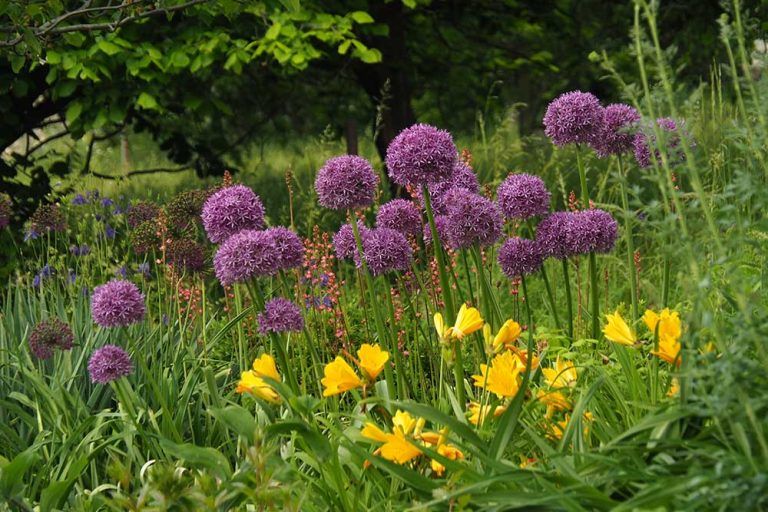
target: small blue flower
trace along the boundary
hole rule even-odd
[[[115,215],[120,215],[124,213],[125,213],[126,209],[119,205],[114,208],[113,213]]]
[[[104,217],[101,214],[97,213],[96,212],[95,217],[96,221],[102,221]]]
[[[327,274],[323,273],[320,277],[320,286],[324,288],[328,285],[329,280],[329,276]]]
[[[68,283],[71,285],[75,284],[75,283],[77,276],[75,271],[71,269],[69,269],[68,279]]]
[[[130,273],[129,269],[126,265],[122,265],[115,273],[115,274],[123,278],[127,278]]]
[[[87,286],[83,286],[81,292],[83,296],[83,297],[88,298],[90,295],[90,291],[88,287]]]
[[[164,326],[168,326],[169,322],[169,318],[167,314],[163,314],[162,317],[162,322]]]
[[[78,194],[72,199],[71,204],[74,205],[82,205],[87,204],[88,200],[81,194]]]
[[[102,199],[101,202],[102,207],[107,208],[113,206],[114,203],[112,199],[106,197]]]
[[[39,235],[34,229],[30,229],[30,230],[26,232],[23,239],[25,242],[31,240],[36,240],[39,236]]]
[[[117,231],[108,224],[105,227],[105,233],[106,237],[110,239],[114,239]]]
[[[323,298],[323,305],[327,308],[332,308],[333,304],[328,294],[325,294]]]
[[[32,283],[34,288],[39,288],[41,284],[41,279],[42,281],[40,274],[36,274],[34,278]]]
[[[41,277],[50,277],[54,272],[54,270],[47,264],[41,269],[40,273]]]
[[[98,199],[100,195],[98,190],[92,190],[86,193],[86,195],[87,199],[92,200]]]
[[[151,279],[151,275],[150,266],[148,262],[147,262],[139,264],[137,270],[138,272],[142,274],[145,279]]]

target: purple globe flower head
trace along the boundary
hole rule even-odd
[[[127,222],[130,228],[133,229],[145,222],[154,221],[160,215],[160,208],[156,204],[149,202],[140,202],[131,206],[127,214]]]
[[[53,232],[64,232],[67,228],[67,222],[64,213],[58,204],[41,204],[30,218],[30,223],[31,231],[39,234],[46,231]]]
[[[186,271],[192,273],[202,270],[205,266],[205,260],[206,256],[204,247],[191,239],[182,238],[171,240],[166,246],[166,262],[179,271]]]
[[[389,175],[396,184],[403,186],[410,185],[416,187],[429,183],[436,183],[450,178],[457,160],[457,150],[450,133],[426,124],[417,124],[401,131],[389,145],[386,154],[386,164]]]
[[[228,285],[238,282],[243,282],[251,278],[274,275],[278,272],[278,254],[277,247],[272,236],[265,231],[253,230],[244,230],[228,238],[219,248],[214,257],[213,264],[216,275],[222,285]]]
[[[356,265],[360,268],[359,256],[353,230],[352,225],[348,223],[342,226],[334,236],[333,241],[336,255],[339,260],[346,259],[353,259]],[[357,222],[361,240],[365,245],[365,241],[370,231],[359,219]]]
[[[146,309],[143,295],[136,285],[128,281],[116,279],[110,281],[105,284],[95,287],[91,301],[91,310],[94,321],[102,327],[108,327],[125,326],[142,321],[145,315]]]
[[[569,251],[567,239],[568,224],[575,215],[573,212],[559,211],[551,214],[540,221],[536,228],[536,241],[539,246],[544,257],[551,257],[562,260],[575,254]]]
[[[611,214],[603,210],[597,209],[590,209],[574,213],[567,225],[566,234],[566,247],[569,254],[607,253],[612,250],[618,237],[618,224]]]
[[[264,207],[259,197],[249,188],[243,185],[235,185],[220,190],[209,197],[203,207],[201,215],[204,227],[209,239],[215,243],[221,243],[242,230],[261,230],[264,226]]]
[[[327,160],[316,176],[315,187],[320,205],[326,208],[340,210],[369,207],[373,202],[379,182],[379,178],[367,160],[356,155],[344,155],[331,158]]]
[[[462,188],[454,188],[446,193],[447,215],[449,221],[448,236],[448,244],[455,249],[467,248],[475,244],[482,246],[492,245],[501,236],[502,222],[502,213],[496,204],[484,197]]]
[[[428,184],[428,187],[432,209],[435,215],[444,215],[447,211],[447,207],[445,203],[445,194],[451,189],[455,187],[464,188],[475,193],[479,193],[480,187],[478,179],[471,167],[458,159],[454,165],[452,175],[447,179],[440,182]],[[422,192],[419,188],[416,192],[416,198],[424,208]]]
[[[603,109],[596,97],[590,93],[586,93],[579,91],[572,91],[561,95],[551,102],[548,107],[543,120],[546,134],[556,146],[564,146],[568,144],[588,144],[594,141],[603,132],[604,118]]]
[[[107,384],[126,376],[130,375],[133,371],[133,364],[129,356],[126,351],[119,347],[114,345],[107,345],[93,352],[88,364],[88,369],[92,383]]]
[[[544,258],[541,248],[535,240],[524,239],[515,237],[506,240],[499,250],[498,257],[499,265],[506,276],[511,279],[519,276],[536,272],[541,268]]]
[[[676,164],[685,161],[685,155],[679,131],[683,131],[686,136],[691,148],[695,147],[695,143],[685,129],[682,122],[678,122],[670,118],[658,118],[655,123],[663,132],[667,132],[665,137],[664,148],[660,148],[660,144],[657,140],[652,127],[646,127],[642,130],[636,133],[633,142],[635,158],[638,164],[642,168],[646,168],[652,166],[651,148],[654,148],[654,155],[657,162],[661,163],[661,155],[660,150],[664,149],[671,164]]]
[[[448,238],[450,234],[450,222],[447,215],[435,215],[434,220],[436,229],[441,242],[445,246],[451,246]],[[430,246],[432,243],[432,235],[431,228],[428,222],[425,222],[423,229],[423,240],[426,246]]]
[[[405,199],[394,199],[382,205],[377,213],[376,222],[376,226],[393,229],[407,236],[410,235],[416,236],[421,232],[422,226],[422,221],[420,212],[413,202]]]
[[[382,227],[370,230],[364,241],[364,255],[366,263],[372,275],[380,275],[393,270],[406,271],[410,266],[413,257],[412,250],[405,235],[396,230]]]
[[[611,104],[604,108],[604,121],[602,133],[590,143],[599,158],[603,158],[613,155],[618,155],[632,151],[634,148],[635,132],[641,118],[637,110],[627,104]]]
[[[29,337],[28,341],[30,349],[33,355],[39,359],[49,359],[53,354],[54,349],[58,349],[67,351],[72,348],[74,339],[72,331],[69,325],[57,318],[52,318],[40,322],[34,327]]]
[[[504,215],[509,219],[526,219],[537,216],[544,216],[549,212],[550,194],[543,180],[537,176],[526,174],[511,174],[499,186],[497,192],[497,201]]]
[[[273,299],[266,303],[264,311],[258,315],[259,331],[264,335],[270,332],[277,333],[291,331],[301,331],[304,327],[304,320],[301,311],[297,305],[290,301],[281,297]]]
[[[279,269],[286,269],[300,267],[304,264],[304,245],[300,237],[293,231],[285,227],[279,226],[265,230],[272,238],[276,246],[278,261],[277,265]]]
[[[182,192],[178,194],[169,202],[165,206],[165,211],[169,227],[172,227],[178,231],[185,231],[195,220],[200,218],[204,205],[208,199],[216,191],[210,190],[195,189]]]
[[[10,220],[12,212],[12,203],[11,199],[9,195],[1,192],[0,197],[0,230],[6,228],[10,224]]]

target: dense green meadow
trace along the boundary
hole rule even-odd
[[[459,160],[475,171],[482,200],[502,203],[499,185],[523,172],[541,178],[549,194],[546,214],[506,218],[495,239],[450,244],[438,227],[436,208],[418,186],[392,188],[368,132],[360,144],[379,178],[369,206],[329,209],[319,203],[315,179],[328,160],[345,152],[343,141],[323,134],[291,144],[255,146],[242,159],[240,173],[201,180],[191,172],[105,180],[91,176],[66,178],[44,207],[20,230],[0,230],[3,275],[0,317],[0,511],[132,510],[762,510],[768,508],[768,262],[768,103],[768,77],[753,73],[750,50],[737,23],[724,41],[729,59],[696,88],[678,86],[654,28],[638,15],[634,41],[639,81],[628,85],[606,55],[592,55],[642,118],[615,133],[643,132],[648,166],[639,166],[632,149],[602,158],[586,143],[553,145],[551,133],[520,136],[514,110],[498,121],[479,123],[454,137]],[[263,204],[264,227],[286,226],[301,237],[301,261],[276,271],[244,271],[236,253],[234,267],[221,271],[225,239],[213,241],[203,205],[239,184],[252,189]],[[538,241],[550,212],[586,213],[598,210],[613,218],[617,231],[578,254],[537,253],[530,263],[522,248],[505,260],[506,240]],[[419,220],[402,254],[379,260],[367,244],[381,208],[398,194],[417,208]],[[115,280],[131,282],[141,293],[141,308],[107,313],[99,309],[96,287]],[[150,139],[132,136],[132,159],[144,168],[168,165]],[[108,345],[119,346],[130,359],[129,366],[96,366],[94,353]],[[120,170],[120,146],[115,144],[93,155],[95,168]],[[301,311],[298,326],[284,309],[269,319],[264,304],[282,296]],[[341,258],[336,232],[354,219],[348,258]],[[467,210],[463,231],[485,230],[486,216]],[[461,196],[448,195],[448,217],[461,215]],[[70,326],[71,345],[61,325],[43,332],[38,324],[55,319]],[[674,118],[674,128],[654,121]]]

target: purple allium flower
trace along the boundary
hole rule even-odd
[[[567,251],[571,254],[587,254],[591,252],[602,253],[609,253],[613,248],[618,235],[618,224],[611,214],[603,210],[597,209],[590,209],[574,213],[567,225],[566,234],[566,243]]]
[[[133,371],[133,364],[127,352],[118,346],[112,345],[107,345],[94,352],[89,361],[88,368],[92,383],[106,384],[131,374]]]
[[[573,212],[560,211],[555,212],[541,220],[537,226],[536,231],[536,241],[539,246],[544,257],[552,257],[561,260],[573,255],[569,250],[567,239],[568,224],[575,215]]]
[[[0,229],[4,229],[9,225],[12,212],[12,202],[10,197],[8,194],[2,193],[0,196]]]
[[[393,229],[385,228],[377,228],[369,231],[364,241],[364,257],[371,274],[378,275],[394,270],[405,271],[409,268],[413,257],[411,248],[405,235]]]
[[[116,235],[116,230],[108,224],[106,224],[105,227],[105,234],[108,239],[114,239]]]
[[[31,231],[37,233],[41,233],[45,231],[62,232],[66,231],[67,227],[66,219],[63,212],[58,204],[41,204],[33,214],[30,219],[31,227]]]
[[[87,204],[88,200],[81,194],[77,194],[71,201],[72,206],[73,205],[82,205]]]
[[[300,237],[293,231],[285,227],[279,226],[265,230],[272,238],[276,246],[278,261],[277,265],[279,269],[286,269],[300,267],[304,264],[304,245]]]
[[[336,255],[339,260],[346,259],[353,259],[358,267],[360,266],[359,257],[353,230],[352,225],[348,223],[342,226],[334,236],[333,241]],[[364,244],[370,230],[360,221],[357,221],[359,233],[360,233],[361,241]]]
[[[111,207],[114,203],[112,199],[108,198],[103,198],[101,201],[101,206],[105,208]]]
[[[158,232],[157,226],[154,221],[145,221],[131,230],[129,238],[131,246],[136,254],[141,255],[145,254],[155,248],[159,247],[161,242]]]
[[[499,265],[506,276],[511,279],[515,277],[536,272],[541,268],[544,258],[540,246],[533,240],[514,237],[506,240],[499,250],[498,257]]]
[[[448,239],[450,234],[450,221],[446,215],[435,215],[434,220],[436,229],[441,242],[445,246],[450,246],[450,243]],[[432,235],[431,228],[428,222],[425,222],[423,229],[423,241],[428,247],[432,242]]]
[[[603,158],[613,155],[618,155],[634,150],[635,130],[640,121],[641,117],[637,110],[630,106],[625,104],[611,104],[604,108],[604,120],[603,129],[600,135],[590,143],[599,158]]]
[[[642,168],[646,168],[652,166],[651,151],[651,147],[658,148],[654,150],[654,155],[657,162],[661,163],[661,155],[659,151],[658,143],[652,127],[646,127],[645,129],[636,133],[633,141],[635,158],[638,164]],[[657,126],[664,132],[669,132],[666,136],[666,143],[665,148],[671,164],[675,164],[685,160],[685,153],[681,145],[681,140],[678,131],[685,130],[682,122],[679,123],[673,119],[669,118],[660,118],[656,120]],[[695,147],[695,143],[687,132],[685,132],[691,147]]]
[[[166,245],[166,262],[170,265],[179,270],[185,270],[188,272],[196,272],[202,270],[205,265],[205,248],[193,240],[184,238],[172,240]]]
[[[172,227],[178,231],[182,231],[188,228],[191,223],[200,218],[204,203],[212,195],[213,191],[196,189],[182,192],[176,195],[165,207],[168,223]]]
[[[421,232],[422,226],[421,214],[413,202],[403,199],[394,199],[380,206],[377,213],[376,222],[377,227],[383,227],[393,229],[400,232],[405,235],[417,235]]]
[[[331,209],[341,210],[366,207],[372,204],[379,182],[379,178],[367,160],[356,155],[345,155],[332,158],[326,161],[323,167],[319,170],[315,180],[315,189],[318,195],[318,199],[321,206]]]
[[[506,218],[523,220],[532,217],[546,215],[549,210],[550,200],[550,194],[543,180],[537,176],[526,174],[512,174],[507,177],[497,189],[497,201]]]
[[[590,144],[602,133],[604,120],[603,109],[596,97],[590,93],[586,93],[579,91],[573,91],[561,95],[550,103],[543,120],[546,134],[556,146],[562,146],[573,143],[580,144]]]
[[[448,212],[447,216],[449,221],[448,238],[449,245],[454,249],[467,248],[477,243],[482,246],[492,245],[501,236],[502,222],[502,213],[496,204],[484,197],[461,188],[455,188],[446,193],[446,201]]]
[[[249,188],[243,185],[235,185],[220,190],[208,198],[203,207],[201,216],[208,238],[215,243],[223,242],[233,235],[243,230],[259,230],[264,228],[264,209],[260,198]]]
[[[91,301],[91,310],[94,321],[103,327],[127,326],[133,323],[140,322],[144,317],[146,310],[143,295],[135,284],[124,280],[111,280],[105,284],[95,287]]]
[[[40,322],[34,327],[29,337],[28,341],[31,352],[39,359],[49,359],[53,354],[53,350],[56,349],[67,351],[72,348],[74,339],[72,331],[68,324],[56,318],[52,318]]]
[[[127,214],[127,220],[128,226],[132,229],[145,222],[153,221],[160,215],[160,207],[150,202],[139,202],[130,207]]]
[[[220,247],[214,257],[213,263],[216,276],[223,285],[228,285],[237,282],[242,282],[254,277],[273,275],[278,272],[278,253],[273,237],[265,231],[251,230],[243,230],[227,239]]]
[[[410,185],[418,187],[426,183],[436,183],[448,179],[453,172],[454,165],[457,159],[457,150],[450,133],[426,124],[417,124],[401,131],[389,145],[386,154],[386,164],[389,175],[396,184],[403,186]]]
[[[444,200],[446,192],[455,187],[463,188],[475,193],[479,193],[480,188],[478,178],[472,169],[468,165],[458,159],[454,165],[452,175],[447,179],[440,182],[428,184],[428,187],[432,209],[435,215],[444,215],[447,211],[446,205]],[[421,188],[415,191],[418,200],[422,207],[424,207]]]
[[[301,311],[297,305],[290,301],[281,297],[273,299],[266,303],[264,311],[258,315],[259,329],[260,333],[265,335],[269,332],[274,332],[301,331],[304,326],[304,320]]]

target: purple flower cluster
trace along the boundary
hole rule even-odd
[[[372,275],[380,275],[392,270],[407,271],[413,258],[412,250],[405,235],[395,230],[383,227],[369,230],[363,244],[365,261]]]
[[[600,135],[603,129],[604,119],[603,109],[597,97],[592,94],[579,91],[572,91],[561,95],[551,102],[548,107],[543,120],[545,128],[545,133],[556,146],[564,146],[568,144],[589,144],[594,142]]]
[[[213,191],[209,190],[196,189],[182,192],[176,195],[165,207],[165,212],[167,217],[168,225],[179,231],[185,231],[195,219],[199,219],[204,205],[206,201]]]
[[[436,183],[447,179],[452,175],[454,165],[457,159],[457,150],[450,133],[426,124],[417,124],[403,130],[393,139],[387,149],[386,158],[386,164],[389,175],[396,184],[403,186],[409,185],[417,187],[427,183]]]
[[[334,236],[333,241],[336,255],[339,260],[346,259],[353,259],[358,267],[360,265],[358,252],[353,230],[352,225],[348,223],[342,226]],[[360,221],[357,222],[361,240],[364,244],[370,230]]]
[[[509,238],[501,247],[498,254],[498,261],[501,268],[505,275],[511,279],[515,277],[536,272],[541,268],[544,258],[542,251],[539,245],[536,241],[522,238]]]
[[[138,202],[130,207],[126,217],[128,226],[132,229],[145,222],[153,221],[160,215],[160,209],[156,204],[149,202]]]
[[[607,253],[612,250],[618,237],[618,223],[608,212],[598,209],[590,209],[573,213],[567,223],[565,241],[566,250],[571,254]]]
[[[205,251],[204,247],[193,240],[185,238],[180,239],[175,239],[166,244],[166,262],[179,271],[197,272],[203,269],[205,265]]]
[[[154,221],[145,221],[138,225],[130,231],[129,240],[135,254],[142,255],[147,253],[153,249],[159,247],[161,242],[157,227]]]
[[[49,359],[53,354],[54,349],[67,351],[72,349],[74,337],[70,326],[56,317],[39,322],[33,329],[28,340],[30,350],[34,356],[40,359]]]
[[[301,311],[297,305],[290,301],[281,297],[273,299],[266,303],[264,311],[258,315],[259,331],[265,335],[269,332],[274,332],[301,331],[304,327],[304,320]]]
[[[11,199],[9,195],[1,192],[0,197],[0,229],[4,229],[9,225],[12,212],[12,203]]]
[[[450,233],[450,221],[446,215],[437,215],[434,217],[435,227],[442,244],[448,244],[448,240]],[[432,242],[432,232],[429,223],[425,223],[423,230],[423,238],[425,245],[429,246]]]
[[[396,230],[405,235],[411,235],[416,236],[421,232],[422,226],[421,215],[417,207],[410,201],[403,199],[394,199],[380,206],[376,219],[376,226],[380,228],[388,228]]]
[[[133,364],[127,352],[118,346],[112,345],[107,345],[94,352],[89,361],[88,368],[92,383],[106,384],[131,374],[133,371]]]
[[[204,227],[209,239],[215,243],[221,243],[242,230],[259,230],[264,228],[264,208],[260,199],[251,189],[243,185],[235,185],[220,190],[209,197],[203,207],[201,215]]]
[[[295,268],[302,266],[304,261],[304,244],[297,234],[293,231],[285,227],[279,226],[265,230],[271,237],[276,247],[277,261],[277,269],[284,269]]]
[[[646,168],[652,166],[651,148],[654,148],[654,156],[656,161],[660,163],[661,159],[660,149],[665,149],[671,164],[676,164],[685,160],[685,154],[678,131],[684,130],[682,124],[671,118],[660,118],[656,120],[656,125],[660,128],[662,132],[667,132],[664,143],[664,148],[660,148],[652,127],[647,127],[635,135],[633,142],[635,158],[638,164],[642,168]],[[695,145],[686,131],[687,138],[690,142],[692,148]]]
[[[555,212],[541,220],[537,226],[536,231],[536,240],[544,257],[551,257],[562,260],[574,255],[569,249],[566,238],[569,222],[575,214],[571,212],[561,211]]]
[[[507,218],[524,220],[533,217],[546,215],[549,210],[550,200],[550,194],[543,180],[537,176],[526,174],[514,174],[508,176],[497,189],[497,201],[502,211]]]
[[[242,282],[254,277],[273,275],[278,272],[278,256],[277,247],[273,238],[268,232],[256,230],[243,230],[227,239],[219,248],[214,257],[213,263],[216,276],[223,285],[228,285],[237,282]]]
[[[102,285],[95,287],[91,301],[91,310],[94,321],[102,327],[126,326],[141,321],[145,317],[146,308],[143,295],[135,284],[122,280],[113,280]]]
[[[434,215],[444,215],[447,211],[447,206],[445,201],[446,193],[453,188],[464,188],[474,193],[478,193],[480,188],[478,179],[471,167],[458,159],[453,167],[453,171],[450,177],[443,181],[428,184],[429,197]],[[418,189],[415,194],[419,201],[423,205],[422,190]]]
[[[641,118],[639,112],[631,106],[624,104],[611,104],[604,108],[603,127],[600,134],[591,144],[599,158],[604,158],[613,155],[618,155],[632,151],[634,148],[635,132]]]
[[[67,223],[64,213],[58,204],[41,204],[30,218],[30,223],[31,231],[39,234],[46,231],[59,232],[64,232],[67,228]]]
[[[88,244],[84,244],[80,246],[75,245],[71,245],[69,249],[71,254],[76,257],[85,256],[90,254],[91,250]]]
[[[484,197],[462,188],[454,188],[446,193],[448,228],[448,244],[455,249],[466,248],[476,244],[487,246],[493,244],[501,236],[502,222],[502,213],[496,204]]]
[[[344,155],[327,160],[316,176],[315,185],[320,205],[330,209],[342,210],[367,207],[372,204],[379,181],[378,177],[369,162],[363,158],[353,155]]]

